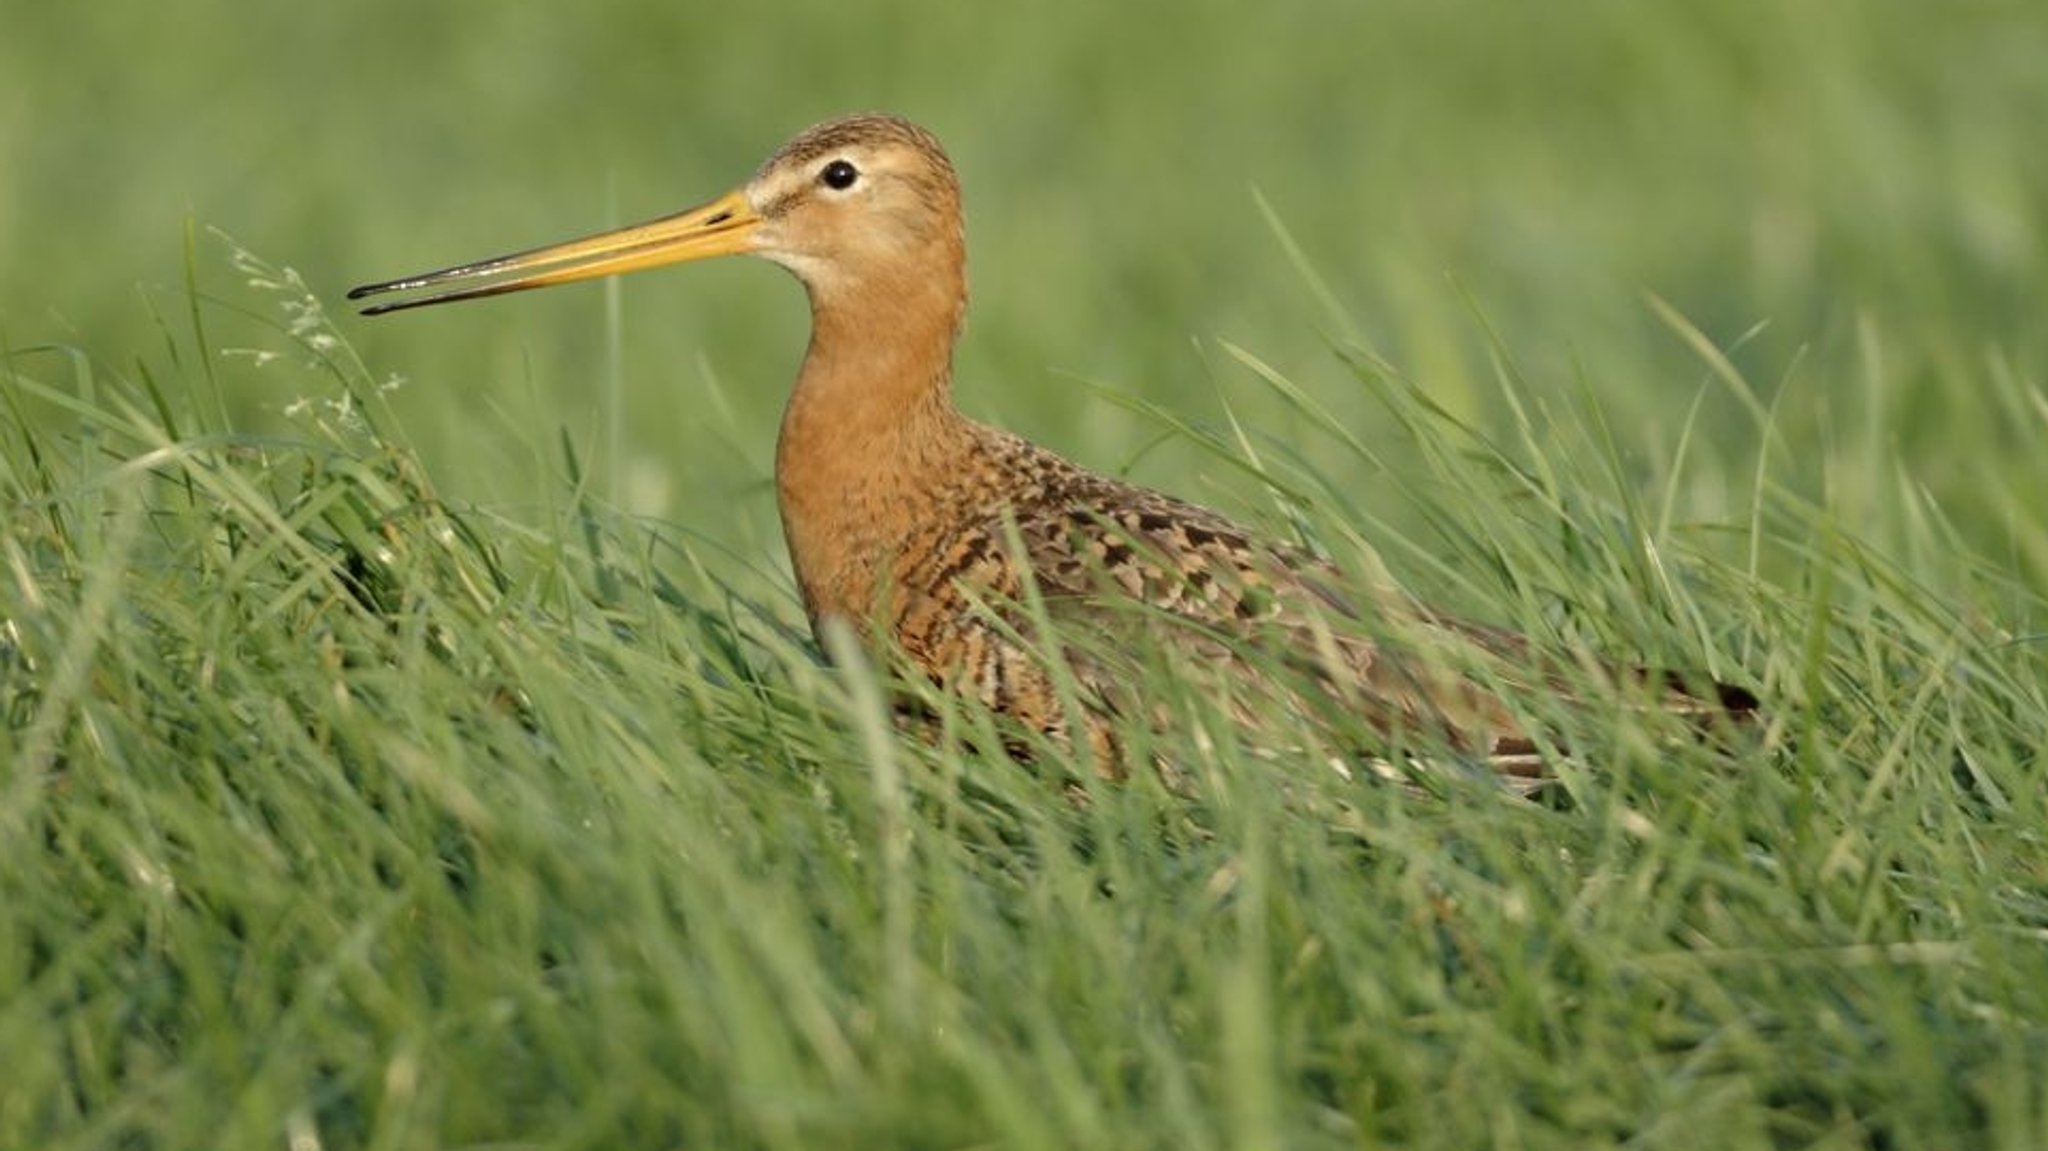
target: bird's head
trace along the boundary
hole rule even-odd
[[[747,183],[708,203],[667,217],[559,244],[353,289],[349,299],[439,289],[364,307],[365,315],[494,295],[727,254],[756,254],[791,269],[818,298],[926,285],[959,294],[964,252],[958,181],[950,162],[929,132],[895,116],[861,115],[830,121],[807,130],[779,149]]]

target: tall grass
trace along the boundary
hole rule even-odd
[[[1056,748],[1035,766],[895,734],[876,670],[822,659],[780,577],[597,497],[573,433],[547,445],[553,501],[537,513],[442,498],[389,405],[389,371],[362,363],[296,276],[241,253],[231,274],[202,252],[192,282],[256,281],[162,311],[163,349],[116,369],[56,345],[10,349],[0,399],[16,414],[0,437],[0,1052],[0,1147],[549,1146],[1308,1147],[2034,1147],[2048,1141],[2048,813],[2040,799],[2048,678],[2038,581],[2048,526],[2015,511],[2000,555],[1977,553],[1908,474],[1831,443],[1795,388],[1769,400],[1675,310],[1664,320],[1699,352],[1697,396],[1742,395],[1754,452],[1705,451],[1683,423],[1653,465],[1603,415],[1596,361],[1573,390],[1532,386],[1500,342],[1485,424],[1456,415],[1367,347],[1339,345],[1348,393],[1393,428],[1383,443],[1356,438],[1323,396],[1241,348],[1218,350],[1235,394],[1271,393],[1300,434],[1281,442],[1229,423],[1165,429],[1213,460],[1259,473],[1267,526],[1564,652],[1599,650],[1738,677],[1769,700],[1766,730],[1737,748],[1668,744],[1625,707],[1548,716],[1574,733],[1558,796],[1533,804],[1455,780],[1430,795],[1250,754],[1219,715],[1163,669],[1144,686],[1181,718],[1172,734],[1129,733],[1194,770],[1186,795],[1144,778],[1070,802]],[[2041,388],[1990,357],[1948,370],[1959,419],[2048,431]],[[241,372],[292,395],[283,432],[242,432],[217,396]],[[1882,328],[1869,327],[1866,385],[1895,386]],[[2008,458],[2016,485],[2048,481],[2048,464]]]

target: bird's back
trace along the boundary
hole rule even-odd
[[[927,527],[903,542],[891,572],[889,618],[895,646],[933,680],[1055,737],[1072,730],[1060,706],[1055,657],[1068,664],[1101,769],[1120,770],[1114,723],[1147,713],[1132,691],[1147,673],[1139,661],[1157,654],[1219,678],[1247,719],[1280,706],[1298,714],[1340,707],[1386,736],[1417,736],[1480,757],[1516,757],[1515,767],[1534,764],[1534,747],[1506,706],[1470,678],[1472,658],[1511,658],[1516,640],[1428,615],[1390,594],[1364,609],[1339,591],[1344,577],[1325,561],[1268,540],[1210,509],[1092,472],[1007,432],[973,424],[971,462],[943,477],[928,499]],[[1406,635],[1434,652],[1428,659],[1396,658],[1387,649],[1390,635]],[[1058,637],[1038,635],[1039,617],[1052,622]],[[1026,606],[1035,592],[1044,616]]]

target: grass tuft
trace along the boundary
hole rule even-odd
[[[1729,747],[1677,742],[1635,709],[1525,706],[1581,748],[1549,804],[1453,778],[1432,795],[1261,757],[1161,658],[1144,685],[1178,723],[1126,735],[1189,770],[1187,795],[1145,778],[1069,803],[1056,747],[1036,769],[965,749],[1000,745],[988,716],[950,710],[957,741],[902,740],[888,723],[880,674],[838,643],[828,664],[773,578],[594,498],[573,437],[562,435],[560,499],[538,520],[441,498],[368,369],[293,274],[237,252],[244,290],[195,303],[164,353],[117,374],[62,346],[11,349],[0,391],[12,418],[0,434],[0,1039],[0,1146],[724,1146],[2027,1146],[2048,1140],[2048,812],[2039,801],[2048,676],[2041,593],[2019,573],[2048,553],[2048,531],[2015,515],[2010,556],[1979,556],[1907,475],[1847,498],[1829,487],[1861,460],[1788,447],[1816,415],[1783,390],[1767,408],[1732,361],[1667,304],[1655,307],[1758,425],[1753,457],[1689,443],[1652,475],[1588,389],[1562,404],[1495,346],[1498,425],[1461,418],[1366,347],[1341,347],[1354,386],[1397,430],[1392,445],[1361,439],[1309,389],[1241,347],[1223,351],[1352,465],[1232,428],[1169,430],[1270,485],[1274,528],[1563,653],[1599,651],[1741,680],[1768,700],[1764,730]],[[287,435],[240,432],[216,398],[225,375],[261,369],[295,389]],[[1971,396],[1985,419],[2048,420],[2038,388],[1993,361]]]

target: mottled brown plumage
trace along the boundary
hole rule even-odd
[[[776,488],[792,564],[814,628],[839,618],[943,687],[978,700],[1031,728],[1070,740],[1048,648],[1072,668],[1098,769],[1123,770],[1114,717],[1147,714],[1146,701],[1128,698],[1134,670],[1117,659],[1143,637],[1220,674],[1242,715],[1273,714],[1250,703],[1259,693],[1278,694],[1300,716],[1336,705],[1389,736],[1432,738],[1525,778],[1537,771],[1539,745],[1489,687],[1500,682],[1550,682],[1518,637],[1453,622],[1387,592],[1365,599],[1329,564],[1256,536],[1215,512],[1085,470],[1023,439],[964,417],[951,399],[952,352],[966,302],[964,237],[957,176],[937,141],[920,127],[890,116],[856,116],[812,127],[776,152],[745,186],[709,204],[643,226],[354,291],[352,297],[454,283],[460,287],[367,310],[380,311],[517,290],[723,253],[752,252],[788,267],[808,289],[813,321],[811,341],[782,422],[776,458]],[[1660,706],[1696,713],[1748,712],[1755,701],[1734,687],[1704,701],[1675,683],[1658,687]],[[1068,643],[1037,634],[1024,605],[1031,580]]]

